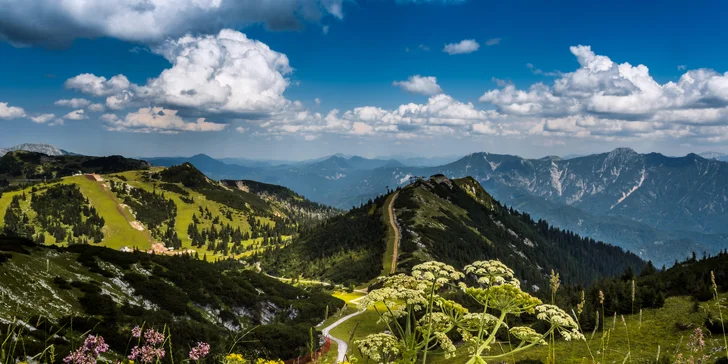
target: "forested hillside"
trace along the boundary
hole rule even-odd
[[[0,180],[15,183],[23,183],[27,180],[47,180],[69,176],[79,173],[87,173],[106,174],[132,170],[141,170],[150,168],[150,164],[144,161],[126,158],[119,156],[97,157],[74,155],[61,155],[51,156],[35,152],[19,150],[9,152],[0,158]]]
[[[365,282],[378,276],[382,269],[383,256],[386,248],[386,227],[382,218],[385,196],[381,196],[343,215],[332,218],[313,228],[301,230],[299,236],[281,248],[272,249],[261,255],[252,257],[255,260],[260,259],[264,270],[272,274],[288,277],[312,277],[329,280],[340,283],[353,284]]]
[[[217,352],[227,352],[232,345],[236,351],[254,357],[293,358],[306,354],[310,328],[322,321],[327,313],[343,305],[342,301],[315,290],[306,291],[242,268],[237,261],[206,263],[187,255],[175,256],[152,255],[140,252],[124,253],[110,249],[77,244],[68,248],[44,247],[24,239],[0,237],[0,328],[6,333],[7,323],[19,318],[29,331],[23,342],[25,353],[40,353],[48,343],[48,337],[55,346],[58,360],[74,349],[78,339],[88,330],[104,337],[114,352],[127,353],[131,327],[139,325],[160,329],[167,327],[174,335],[174,361],[186,358],[190,347],[201,341],[209,342]],[[239,340],[240,335],[250,330],[244,340]]]
[[[476,260],[499,259],[513,268],[531,291],[537,291],[546,286],[547,274],[553,269],[560,272],[566,283],[590,283],[602,277],[620,274],[628,268],[638,271],[645,263],[636,256],[619,248],[552,227],[545,221],[533,221],[528,214],[518,212],[497,202],[472,178],[451,180],[439,174],[426,180],[421,179],[399,190],[394,205],[396,220],[402,235],[396,267],[398,271],[408,271],[413,265],[430,260],[442,261],[459,268]],[[262,255],[263,268],[272,274],[294,277],[299,276],[321,278],[343,283],[364,283],[380,274],[386,246],[386,236],[389,222],[382,217],[387,207],[384,202],[389,195],[384,195],[345,214],[311,230],[302,231],[300,237],[291,241],[283,248],[276,248]]]
[[[491,197],[473,178],[449,179],[440,174],[427,179],[421,179],[401,190],[395,204],[398,219],[403,231],[399,268],[405,269],[421,262],[433,259],[460,267],[473,261],[497,258],[514,269],[530,290],[544,289],[548,273],[553,269],[560,273],[563,280],[569,283],[589,283],[605,276],[620,274],[628,267],[638,270],[645,264],[638,257],[619,248],[552,227],[545,221],[533,221],[528,214],[505,207]]]
[[[61,245],[92,244],[119,249],[140,249],[160,253],[193,252],[208,260],[230,257],[241,257],[279,245],[297,233],[299,229],[315,225],[327,217],[337,215],[339,211],[310,201],[283,187],[261,184],[224,183],[211,180],[190,164],[172,167],[135,170],[134,165],[116,164],[111,174],[79,175],[0,187],[0,230],[9,235],[24,237],[40,243]],[[17,152],[13,152],[3,158],[12,158]],[[248,185],[254,186],[254,191],[249,190]]]

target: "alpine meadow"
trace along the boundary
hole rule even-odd
[[[0,0],[0,364],[728,364],[728,57],[728,3],[716,0],[636,2],[433,0]]]

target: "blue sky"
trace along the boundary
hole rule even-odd
[[[397,154],[449,155],[480,151],[530,156],[598,152],[621,146],[673,154],[709,150],[728,151],[728,81],[726,60],[728,32],[722,18],[728,6],[719,1],[665,2],[649,1],[633,2],[425,1],[270,0],[262,11],[258,1],[205,1],[203,9],[195,8],[192,1],[177,1],[179,8],[169,12],[164,0],[123,0],[114,5],[98,0],[72,11],[50,0],[0,1],[0,52],[0,147],[27,142],[48,142],[79,153],[139,156],[209,154],[215,156],[302,159],[340,152],[373,156]],[[237,50],[210,60],[205,57],[232,46]],[[444,47],[462,43],[458,54],[446,53]],[[215,79],[194,73],[206,67]],[[115,75],[124,75],[121,84],[108,82]],[[77,98],[61,107],[53,103]]]

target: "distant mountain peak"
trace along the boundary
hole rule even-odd
[[[719,152],[711,151],[706,151],[708,152],[704,152],[698,153],[698,155],[704,158],[709,159],[720,159],[725,157],[728,156],[728,154]]]
[[[73,153],[60,149],[55,146],[48,144],[44,144],[24,143],[12,147],[6,148],[0,148],[0,156],[2,156],[9,152],[14,151],[26,151],[40,153],[52,156],[73,155]]]
[[[609,154],[614,156],[621,155],[637,155],[638,153],[631,148],[627,147],[619,147],[610,152]]]

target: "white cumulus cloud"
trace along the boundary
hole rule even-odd
[[[588,46],[574,46],[569,49],[579,62],[579,69],[566,73],[556,72],[547,75],[558,77],[550,84],[536,83],[525,89],[520,89],[509,83],[502,84],[500,88],[486,91],[480,98],[481,102],[492,104],[502,116],[525,126],[530,125],[528,133],[554,136],[588,138],[607,140],[623,140],[633,138],[669,138],[687,141],[693,140],[712,141],[718,140],[712,134],[722,131],[721,127],[728,128],[728,73],[722,74],[710,69],[687,70],[677,81],[659,83],[650,75],[648,66],[614,62],[609,57],[597,54]],[[537,74],[546,74],[529,63],[527,67]]]
[[[250,39],[245,34],[232,30],[223,30],[216,35],[204,36],[185,36],[176,40],[170,40],[152,50],[163,56],[173,64],[158,76],[150,79],[143,85],[131,84],[124,75],[117,75],[109,79],[91,74],[82,74],[66,81],[66,87],[93,96],[106,96],[106,107],[113,110],[120,110],[138,104],[156,104],[176,110],[184,109],[202,113],[220,113],[246,115],[250,117],[258,117],[280,111],[290,106],[291,102],[282,95],[290,83],[286,76],[293,71],[286,55],[275,51],[262,42]]]
[[[203,118],[198,118],[193,121],[187,121],[178,115],[176,110],[165,109],[161,107],[150,107],[146,108],[140,108],[138,111],[129,113],[122,119],[118,118],[115,114],[104,114],[100,118],[107,123],[107,129],[115,131],[140,132],[143,133],[175,133],[183,131],[196,132],[221,131],[228,125],[226,124],[210,122]]]
[[[91,101],[88,100],[83,98],[74,98],[70,99],[62,99],[55,102],[54,105],[64,107],[75,108],[73,109],[83,108],[91,104]]]
[[[63,116],[63,118],[70,120],[83,120],[89,118],[85,115],[85,111],[83,109],[79,109],[70,112]]]
[[[476,51],[480,48],[480,44],[473,39],[466,39],[468,40],[463,40],[458,43],[452,43],[444,45],[443,51],[451,55],[464,54],[472,53]]]
[[[262,23],[270,29],[296,29],[306,22],[317,22],[327,15],[339,19],[343,17],[342,0],[129,0],[28,0],[22,1],[0,0],[0,39],[5,39],[15,44],[24,45],[64,46],[79,38],[110,37],[132,42],[157,43],[189,33],[217,32],[224,27],[238,27]]]
[[[93,96],[98,97],[114,95],[126,90],[128,90],[131,84],[125,75],[116,75],[107,80],[105,77],[101,77],[88,73],[84,73],[69,79],[65,83],[65,87],[74,90]]]
[[[89,111],[97,112],[101,112],[105,111],[105,107],[103,104],[97,103],[95,103],[88,106],[88,108]]]
[[[7,102],[0,102],[0,119],[10,119],[21,118],[26,116],[25,110],[23,108],[19,107],[10,106]]]
[[[430,76],[426,77],[418,75],[414,75],[409,77],[407,81],[394,81],[393,85],[401,88],[409,92],[421,94],[429,96],[439,94],[443,92],[441,88],[437,83],[436,77]]]
[[[43,124],[55,118],[55,114],[51,113],[46,113],[48,114],[42,114],[35,116],[30,117],[31,121],[32,121],[39,124]]]

